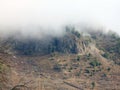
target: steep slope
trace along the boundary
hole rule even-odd
[[[105,43],[106,39],[102,40],[103,39],[103,35],[105,36],[106,34],[102,34],[101,38],[100,36],[99,38],[98,33],[91,33],[87,32],[91,35],[86,35],[79,32],[72,28],[72,29],[67,28],[66,30],[66,34],[60,37],[54,37],[50,36],[48,40],[48,37],[47,37],[41,40],[42,39],[27,38],[23,40],[24,39],[17,39],[14,37],[2,39],[1,38],[0,45],[0,88],[3,90],[94,90],[119,90],[120,88],[120,69],[119,64],[115,64],[116,60],[104,56],[105,53],[110,53],[108,49],[107,51],[107,47],[108,43]],[[113,43],[110,40],[114,39],[110,37],[108,41],[112,43],[109,43],[112,47]],[[113,53],[108,55],[111,55],[114,53],[116,55],[118,54],[115,52],[111,52]],[[3,77],[4,75],[4,81],[3,79],[2,75]],[[105,44],[103,44],[104,41]]]
[[[92,33],[91,36],[95,41],[96,43],[97,48],[103,51],[104,51],[103,57],[108,58],[106,59],[113,60],[116,64],[120,64],[120,54],[119,56],[120,52],[119,54],[120,50],[120,39],[119,35],[115,34],[117,33],[111,32],[110,32],[106,34],[102,32],[94,32],[96,33]]]

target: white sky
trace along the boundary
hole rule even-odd
[[[55,26],[63,24],[69,22],[73,23],[82,22],[86,22],[93,23],[96,25],[100,24],[108,28],[118,32],[120,35],[120,0],[0,0],[0,27],[8,26],[13,27],[19,27],[29,25],[33,25],[31,24],[37,25],[41,25],[45,26],[47,25],[51,26]]]

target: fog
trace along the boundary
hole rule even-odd
[[[56,0],[0,0],[0,31],[1,35],[9,35],[18,32],[26,36],[27,35],[43,37],[45,35],[50,34],[58,36],[63,34],[63,27],[66,25],[70,24],[84,26],[89,27],[99,28],[103,28],[106,30],[112,30],[120,34],[120,16],[120,11],[119,13],[120,7],[120,1],[118,0],[58,0],[60,1]],[[81,28],[77,29],[80,30]]]

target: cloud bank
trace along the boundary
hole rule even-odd
[[[7,34],[14,33],[17,31],[19,31],[23,33],[24,34],[29,35],[31,34],[35,36],[41,36],[41,37],[47,34],[51,34],[58,35],[63,33],[62,28],[65,24],[71,24],[86,23],[93,26],[98,27],[103,27],[107,29],[111,29],[115,31],[120,34],[120,18],[120,14],[119,9],[120,11],[120,5],[119,7],[120,1],[118,0],[73,0],[49,0],[0,0],[0,32],[2,35]],[[39,35],[38,33],[39,31]]]

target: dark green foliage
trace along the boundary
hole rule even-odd
[[[113,49],[116,53],[120,54],[120,40],[119,38],[115,47],[113,47]]]
[[[90,53],[85,55],[84,56],[85,60],[95,60],[97,58],[93,57]]]
[[[90,65],[94,67],[99,66],[102,64],[96,60],[95,60],[91,62],[90,61]]]
[[[30,39],[20,40],[16,40],[12,41],[13,47],[13,49],[19,53],[19,54],[28,55],[44,54],[48,54],[56,52],[65,53],[78,53],[78,49],[77,46],[78,48],[77,40],[76,42],[75,38],[80,37],[80,33],[74,30],[74,28],[70,28],[70,32],[69,33],[69,29],[66,29],[67,33],[62,37],[55,37],[47,38],[40,40],[42,39]],[[48,39],[50,40],[47,40]]]
[[[108,59],[109,59],[110,55],[109,53],[104,53],[102,56]]]
[[[86,69],[85,72],[89,74],[90,73],[92,72],[88,69]]]
[[[108,34],[111,38],[115,39],[119,38],[119,35],[116,33],[112,31],[109,31]]]
[[[107,77],[107,73],[106,75],[104,72],[103,77]]]
[[[53,45],[49,45],[48,48],[48,52],[51,53],[55,52],[56,51],[56,47]]]
[[[81,35],[80,34],[78,31],[74,31],[73,29],[72,33],[78,37],[79,39]]]
[[[105,48],[106,50],[107,51],[111,53],[115,53],[120,54],[120,38],[115,40],[117,41],[113,43],[115,44],[110,46],[109,46]]]
[[[59,64],[55,64],[53,68],[54,71],[60,72],[61,70],[61,66]]]
[[[79,54],[77,57],[77,61],[80,61],[81,58]]]
[[[74,26],[66,26],[65,30],[66,28],[66,32],[68,32],[72,34],[73,34],[79,38],[81,37],[81,34],[77,31],[76,31]]]
[[[112,69],[109,67],[106,69],[109,71]]]
[[[52,49],[57,52],[66,53],[78,53],[76,41],[74,40],[75,39],[70,36],[70,35],[67,35],[63,36],[63,37],[59,39],[60,38],[55,38],[53,42],[52,43]]]
[[[117,64],[119,64],[120,62],[120,60],[118,60],[120,57],[120,36],[115,33],[110,31],[111,32],[106,33],[108,34],[103,33],[101,34],[98,32],[94,33],[96,32],[91,32],[91,36],[95,41],[96,45],[97,48],[104,51],[106,53],[102,55],[104,57],[108,59],[112,60]],[[95,36],[95,39],[94,38]]]

